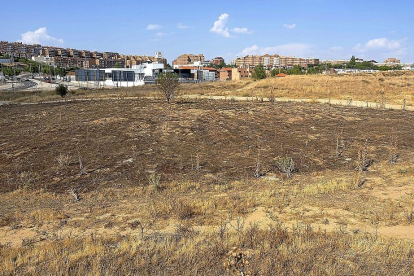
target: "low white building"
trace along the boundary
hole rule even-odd
[[[75,79],[79,84],[79,86],[98,87],[127,87],[140,86],[146,83],[153,83],[157,77],[164,69],[164,64],[160,63],[144,63],[142,64],[133,66],[133,68],[116,68],[94,69],[80,69],[75,71]]]
[[[51,57],[43,56],[39,55],[41,56],[32,56],[32,60],[39,63],[44,64],[51,66],[55,66],[56,65],[55,62],[52,61]]]
[[[404,70],[414,70],[414,64],[406,64],[401,68]]]

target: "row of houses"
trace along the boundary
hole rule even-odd
[[[167,64],[167,60],[163,57],[161,52],[156,52],[155,56],[137,55],[125,55],[114,52],[103,52],[73,49],[69,48],[63,48],[51,46],[42,46],[38,44],[31,45],[18,42],[14,42],[0,41],[0,52],[14,58],[20,58],[31,59],[41,63],[65,68],[76,67],[85,69],[92,68],[109,68],[113,67],[126,68],[132,68],[132,66],[138,65],[143,63],[154,62]]]
[[[288,68],[293,67],[297,65],[306,68],[310,65],[319,65],[319,59],[315,58],[304,58],[298,57],[273,55],[266,54],[264,55],[248,55],[244,57],[240,57],[230,63],[237,68],[254,68],[260,65],[269,68],[280,68],[278,67]],[[183,54],[176,58],[172,63],[173,67],[177,68],[181,66],[189,66],[197,64],[204,66],[207,66],[212,64],[219,65],[225,63],[224,59],[221,57],[217,57],[209,61],[205,60],[204,55],[200,54],[197,55],[193,54]]]
[[[299,66],[307,69],[309,65],[319,65],[319,59],[315,58],[307,58],[287,56],[280,56],[276,54],[274,55],[264,54],[266,55],[248,55],[244,57],[240,57],[232,62],[236,67],[241,68],[248,68],[255,67],[260,65],[269,68],[280,68],[278,67],[288,68],[296,66]]]

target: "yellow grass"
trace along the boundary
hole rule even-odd
[[[395,104],[402,105],[405,99],[407,105],[414,105],[414,73],[410,72],[389,72],[385,73],[352,75],[290,75],[284,78],[268,78],[264,80],[257,81],[249,80],[199,84],[196,88],[187,85],[182,88],[182,94],[193,94],[208,95],[258,97],[282,97],[298,99],[304,98],[309,99],[340,99],[376,102],[380,104]]]

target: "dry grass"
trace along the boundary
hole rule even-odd
[[[179,91],[179,95],[210,95],[231,97],[236,96],[264,98],[282,97],[296,99],[331,99],[376,102],[380,106],[387,104],[414,106],[414,72],[395,71],[372,74],[342,75],[294,75],[283,78],[270,78],[258,81],[249,80],[237,81],[231,81],[197,84],[182,84]],[[163,98],[154,85],[145,85],[147,86],[114,89],[86,90],[81,89],[73,91],[68,95],[68,99],[124,98],[129,97],[152,97]],[[59,96],[52,91],[39,91],[27,92],[0,92],[0,100],[8,100],[16,102],[33,102],[59,100]]]
[[[335,76],[321,75],[288,76],[285,78],[270,78],[258,81],[249,80],[230,82],[222,82],[211,84],[201,84],[195,89],[187,86],[182,89],[182,93],[186,94],[217,95],[231,97],[231,96],[258,97],[258,98],[283,97],[295,99],[335,99],[376,102],[380,104],[394,104],[403,105],[405,100],[407,105],[414,105],[414,73],[410,72],[390,72],[385,73],[358,75],[333,75]]]

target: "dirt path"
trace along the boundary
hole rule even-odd
[[[329,104],[333,105],[346,106],[350,106],[364,108],[372,108],[376,109],[380,108],[398,110],[414,111],[414,106],[395,105],[387,104],[381,104],[376,102],[360,101],[347,100],[327,99],[308,99],[304,98],[300,99],[292,98],[274,98],[274,102],[289,102],[310,103]],[[247,101],[258,101],[269,102],[272,100],[269,98],[245,97],[237,96],[215,96],[193,95],[183,95],[179,97],[182,99],[199,99],[222,100]],[[44,104],[50,104],[64,102],[70,102],[83,101],[125,99],[125,100],[132,99],[140,99],[146,97],[125,97],[120,95],[119,97],[101,97],[80,99],[76,99],[60,100],[39,102],[29,103],[16,103],[21,105]],[[13,102],[2,101],[4,102],[0,102],[0,106],[6,104],[12,104]],[[148,97],[149,99],[153,99],[153,97]]]
[[[359,107],[366,108],[380,108],[400,110],[405,110],[414,111],[414,106],[410,106],[396,105],[386,104],[382,105],[376,102],[358,101],[347,100],[325,99],[308,99],[302,98],[304,99],[288,98],[275,98],[274,101],[277,102],[298,102],[317,103],[338,105]],[[260,101],[263,99],[264,102],[268,102],[271,100],[268,98],[244,97],[236,96],[229,96],[231,97],[223,96],[212,96],[190,95],[185,95],[181,98],[195,99],[193,98],[201,99],[224,100],[247,101]]]

